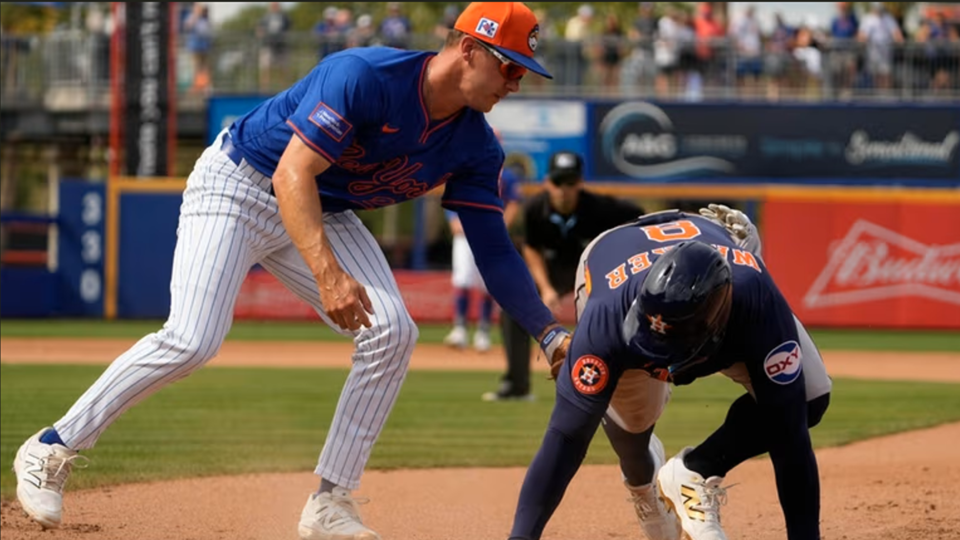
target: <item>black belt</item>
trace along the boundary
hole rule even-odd
[[[239,149],[235,147],[229,134],[230,133],[225,133],[222,138],[222,142],[220,150],[227,155],[228,158],[237,165],[240,166],[243,156]]]

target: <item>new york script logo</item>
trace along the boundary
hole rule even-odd
[[[418,180],[413,176],[424,167],[422,163],[410,163],[408,156],[397,157],[381,163],[363,164],[359,160],[366,155],[366,151],[356,143],[345,150],[335,164],[340,167],[357,175],[366,175],[372,173],[371,179],[359,179],[351,181],[348,187],[349,194],[362,198],[355,203],[367,209],[378,208],[422,196],[436,185],[443,185],[453,174],[448,172],[435,184]]]

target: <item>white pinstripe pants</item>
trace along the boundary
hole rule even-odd
[[[325,231],[340,265],[366,288],[374,309],[372,328],[350,333],[332,324],[322,308],[314,278],[282,225],[276,198],[269,193],[270,180],[242,161],[239,167],[220,151],[220,138],[202,154],[189,178],[183,197],[171,281],[171,305],[169,317],[161,330],[143,338],[114,362],[54,426],[65,443],[73,449],[91,448],[106,428],[128,409],[165,386],[190,374],[217,354],[231,325],[236,298],[248,270],[257,262],[279,279],[289,290],[313,306],[323,320],[344,335],[353,335],[356,347],[352,359],[352,368],[344,387],[315,473],[347,489],[356,489],[373,446],[397,398],[419,332],[406,309],[391,270],[377,242],[352,211],[324,215]]]

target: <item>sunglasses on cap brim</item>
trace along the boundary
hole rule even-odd
[[[527,73],[528,69],[516,63],[507,58],[493,47],[478,39],[474,39],[479,45],[501,62],[499,69],[504,78],[511,81],[518,81]]]

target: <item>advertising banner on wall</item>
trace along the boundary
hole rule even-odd
[[[591,180],[635,182],[734,181],[792,182],[825,180],[852,183],[894,183],[946,187],[960,185],[960,108],[943,106],[812,106],[717,104],[656,104],[642,100],[622,103],[597,103],[592,107],[589,136],[593,154]]]
[[[167,2],[124,3],[123,41],[122,45],[124,58],[123,73],[124,90],[122,116],[125,161],[124,174],[145,177],[170,175],[174,155],[175,133],[174,59],[172,44],[175,40],[172,13],[175,4]]]
[[[952,204],[906,201],[900,202],[799,201],[773,199],[764,204],[763,255],[768,268],[797,315],[804,323],[818,326],[960,329],[960,200]]]
[[[587,107],[584,102],[569,100],[537,100],[515,99],[501,102],[486,115],[487,120],[501,135],[507,165],[518,164],[524,169],[527,181],[540,182],[546,174],[550,155],[562,150],[577,152],[588,160],[586,139],[587,129]]]

